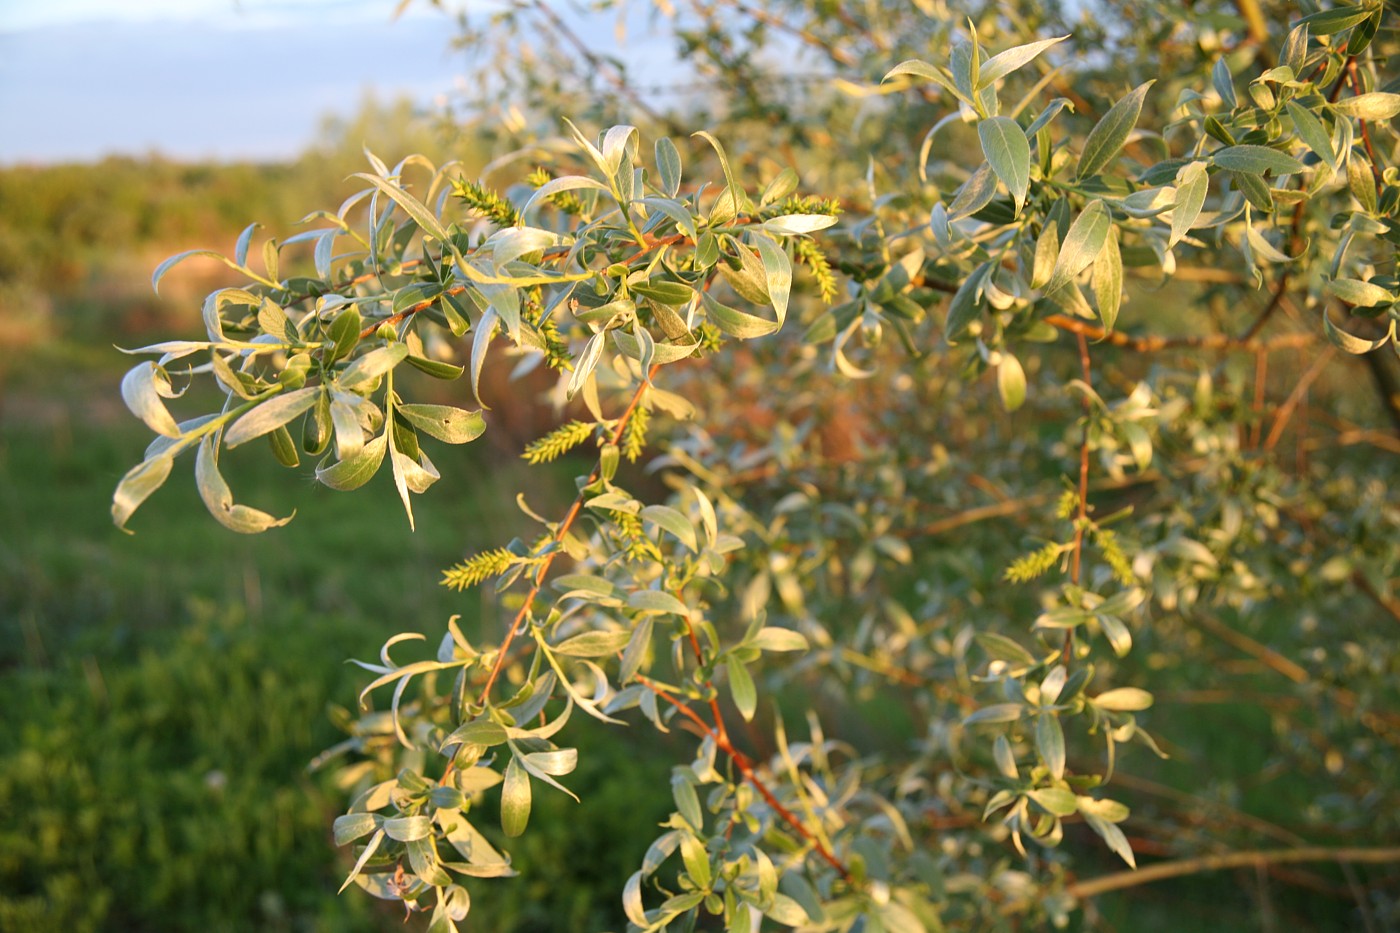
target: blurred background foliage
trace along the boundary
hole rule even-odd
[[[470,634],[482,606],[435,586],[431,570],[505,540],[519,516],[513,502],[520,437],[507,428],[439,458],[443,474],[475,479],[431,498],[434,515],[410,535],[388,487],[349,500],[305,483],[294,489],[256,457],[240,469],[242,498],[299,520],[273,535],[237,539],[206,518],[192,488],[177,484],[145,506],[142,534],[128,539],[110,526],[108,496],[147,433],[121,406],[115,387],[128,361],[111,350],[193,330],[203,294],[233,280],[221,266],[189,262],[153,296],[148,273],[165,256],[196,245],[226,250],[251,218],[283,237],[306,212],[340,202],[346,174],[363,169],[362,144],[380,153],[463,159],[469,178],[498,150],[537,142],[539,125],[499,111],[468,132],[400,103],[368,102],[354,119],[326,122],[320,143],[290,164],[187,164],[146,157],[0,171],[0,725],[0,930],[402,930],[404,919],[363,895],[334,895],[348,867],[328,828],[343,802],[331,779],[306,766],[338,737],[336,703],[350,704],[362,679],[340,659],[372,656],[390,631],[433,630],[451,613],[463,613]],[[1138,817],[1134,847],[1150,856],[1153,832],[1258,846],[1326,836],[1330,844],[1382,842],[1393,829],[1395,713],[1383,711],[1380,728],[1359,722],[1357,710],[1386,705],[1395,677],[1394,604],[1338,595],[1337,584],[1360,571],[1383,583],[1397,572],[1394,561],[1369,568],[1342,566],[1273,595],[1273,606],[1314,597],[1317,613],[1259,613],[1229,622],[1162,620],[1132,660],[1164,682],[1154,726],[1174,758],[1136,779],[1134,751],[1117,779]],[[544,795],[534,830],[512,849],[522,878],[473,890],[475,930],[595,930],[622,926],[616,893],[641,856],[615,840],[644,840],[672,807],[665,777],[669,760],[616,729],[592,742],[571,784],[588,806]],[[699,22],[681,39],[717,82],[739,76],[715,113],[704,112],[703,83],[695,127],[713,120],[751,168],[774,125],[791,131],[784,143],[829,188],[835,171],[864,172],[864,160],[833,158],[832,146],[908,161],[928,115],[833,94],[800,79],[762,93],[765,35],[781,29],[756,17],[726,45]],[[1382,925],[1400,887],[1393,865],[1345,873],[1324,865],[1198,876],[1098,899],[1098,928],[1126,930],[1237,929],[1350,930],[1360,914]],[[1362,429],[1379,424],[1377,446],[1317,452],[1318,462],[1355,471],[1313,491],[1372,506],[1336,527],[1341,536],[1395,536],[1394,448],[1365,376],[1342,371],[1313,388]],[[961,396],[987,432],[978,437],[967,421],[923,426],[941,438],[925,479],[931,487],[997,484],[1007,473],[1049,469],[1012,456],[947,466],[948,449],[995,447],[1013,433],[948,367],[920,389],[946,414]],[[1025,543],[1007,524],[990,523],[920,540],[943,611],[977,612],[979,599],[959,586]],[[911,741],[909,689],[874,681],[854,665],[836,670],[859,686],[855,708],[823,710],[821,694],[793,690],[782,702],[794,718],[812,705],[895,746]],[[1155,46],[1165,58],[1128,61],[1127,85],[1171,70],[1175,54],[1159,4],[1125,4],[1112,22],[1077,25],[1082,47]],[[577,83],[527,68],[512,72],[543,109],[602,119],[627,105],[605,68],[583,61]],[[815,18],[821,30],[795,41],[876,77],[902,56],[887,44],[842,43],[842,24]],[[788,413],[810,403],[828,421],[850,404],[878,413],[880,398],[829,389],[823,379],[795,385]],[[741,358],[711,382],[741,401],[763,398],[758,366]],[[530,475],[532,507],[568,502],[572,464]],[[1247,405],[1251,360],[1218,370],[1220,404]],[[744,422],[754,446],[786,443],[760,404]],[[504,408],[495,424],[536,424],[538,410]],[[801,107],[826,108],[829,124],[794,119]],[[1077,86],[1091,99],[1114,99],[1121,87]],[[323,560],[325,541],[343,542],[343,559]],[[1224,25],[1235,5],[1202,4]],[[900,47],[918,55],[924,36],[903,34]],[[1327,554],[1306,553],[1299,568],[1327,566]],[[517,5],[521,24],[539,8]]]

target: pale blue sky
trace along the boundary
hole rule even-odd
[[[383,100],[405,95],[426,103],[451,88],[459,67],[447,50],[454,22],[423,3],[395,22],[391,0],[0,0],[0,163],[92,160],[110,153],[140,155],[152,152],[179,159],[274,159],[293,156],[313,140],[323,115],[353,113],[370,90]]]

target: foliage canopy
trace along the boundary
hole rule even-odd
[[[1253,1],[1233,15],[1170,4],[1086,5],[1073,23],[1052,5],[1003,4],[959,15],[931,0],[914,4],[658,4],[698,69],[726,82],[704,111],[662,113],[546,4],[511,6],[474,49],[503,64],[483,98],[511,101],[491,126],[510,150],[473,181],[454,163],[370,158],[353,194],[281,243],[247,229],[224,261],[249,282],[208,296],[202,338],[153,344],[121,384],[125,402],[158,436],[116,489],[112,516],[123,527],[188,451],[208,511],[235,532],[265,532],[290,520],[237,502],[222,472],[226,451],[255,443],[337,491],[359,489],[386,466],[407,515],[440,478],[430,448],[476,440],[492,415],[436,399],[414,375],[480,386],[489,359],[549,371],[561,425],[525,448],[532,464],[587,452],[574,503],[560,516],[528,514],[540,529],[446,569],[449,587],[491,585],[506,627],[498,643],[474,643],[450,620],[429,656],[405,660],[421,633],[394,634],[373,663],[340,768],[355,800],[333,829],[356,856],[346,883],[431,914],[432,930],[453,930],[469,913],[471,885],[515,873],[504,841],[528,833],[536,794],[569,793],[571,716],[690,734],[694,756],[672,770],[674,809],[619,895],[636,930],[689,929],[711,914],[727,929],[918,930],[996,928],[1018,916],[1063,925],[1082,902],[1132,876],[1081,879],[1062,840],[1082,825],[1131,867],[1130,809],[1114,795],[1117,761],[1134,746],[1163,757],[1187,723],[1152,721],[1156,678],[1188,661],[1202,630],[1217,631],[1294,682],[1337,769],[1382,791],[1348,798],[1349,817],[1395,833],[1395,656],[1372,620],[1400,616],[1392,436],[1367,424],[1396,418],[1398,175],[1394,12],[1376,3],[1317,8],[1272,25]],[[912,736],[895,744],[847,726],[854,706],[878,694],[913,716]],[[1279,621],[1314,649],[1308,670],[1244,633]],[[167,408],[193,377],[216,381],[222,404],[180,421]],[[1396,849],[1350,848],[1312,858],[1395,861]],[[517,41],[529,32],[578,54],[540,56]],[[566,135],[537,138],[519,100]],[[809,79],[771,69],[781,56],[816,69]],[[624,108],[640,123],[585,130]],[[1183,828],[1164,851],[1200,852]],[[711,126],[686,137],[673,127],[692,118]],[[1019,517],[1019,535],[987,523]],[[1351,457],[1356,441],[1385,453]]]

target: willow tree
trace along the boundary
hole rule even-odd
[[[474,441],[514,399],[478,399],[482,368],[497,355],[548,371],[558,426],[524,448],[531,464],[570,455],[582,464],[571,505],[551,515],[520,505],[537,530],[445,569],[445,586],[493,588],[493,613],[470,639],[455,619],[407,621],[372,663],[340,767],[357,792],[333,831],[355,860],[346,883],[432,915],[432,930],[458,929],[475,888],[514,875],[508,841],[529,831],[535,794],[570,794],[576,717],[671,734],[673,812],[651,839],[606,840],[635,848],[638,868],[617,894],[632,929],[683,928],[936,931],[1065,922],[1100,893],[1177,873],[1302,861],[1395,862],[1398,801],[1395,624],[1400,615],[1396,480],[1397,220],[1395,17],[1371,2],[1294,11],[1152,3],[1046,6],[683,0],[657,6],[689,67],[688,92],[663,97],[546,3],[515,4],[468,38],[483,80],[475,125],[505,153],[479,177],[411,155],[392,165],[372,156],[343,205],[308,217],[306,233],[256,244],[252,226],[223,260],[249,280],[206,299],[203,337],[148,346],[121,388],[130,408],[159,435],[117,489],[112,514],[122,527],[187,451],[209,512],[235,532],[267,532],[288,520],[236,502],[221,470],[225,450],[255,444],[335,490],[353,490],[387,467],[405,511],[472,478],[438,474],[432,447]],[[1125,800],[1157,785],[1116,774],[1120,756],[1148,775],[1169,752],[1212,774],[1211,720],[1162,712],[1211,691],[1234,705],[1261,704],[1276,735],[1273,767],[1321,776],[1273,839],[1221,797],[1149,796],[1141,824]],[[178,421],[165,401],[203,377],[222,390],[216,410]],[[1398,908],[1348,868],[1356,918],[1380,924]],[[458,381],[457,405],[414,400],[424,377]],[[1325,829],[1339,818],[1359,828],[1344,848]],[[891,714],[907,723],[896,739],[871,724]],[[1106,846],[1126,870],[1093,874]],[[1134,874],[1139,852],[1167,859]],[[1223,668],[1243,654],[1249,679]]]

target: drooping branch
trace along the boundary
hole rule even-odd
[[[1301,847],[1293,849],[1225,853],[1173,861],[1068,884],[1066,892],[1077,898],[1088,899],[1110,892],[1175,877],[1227,869],[1296,862],[1400,863],[1400,847],[1367,848],[1363,847]]]

